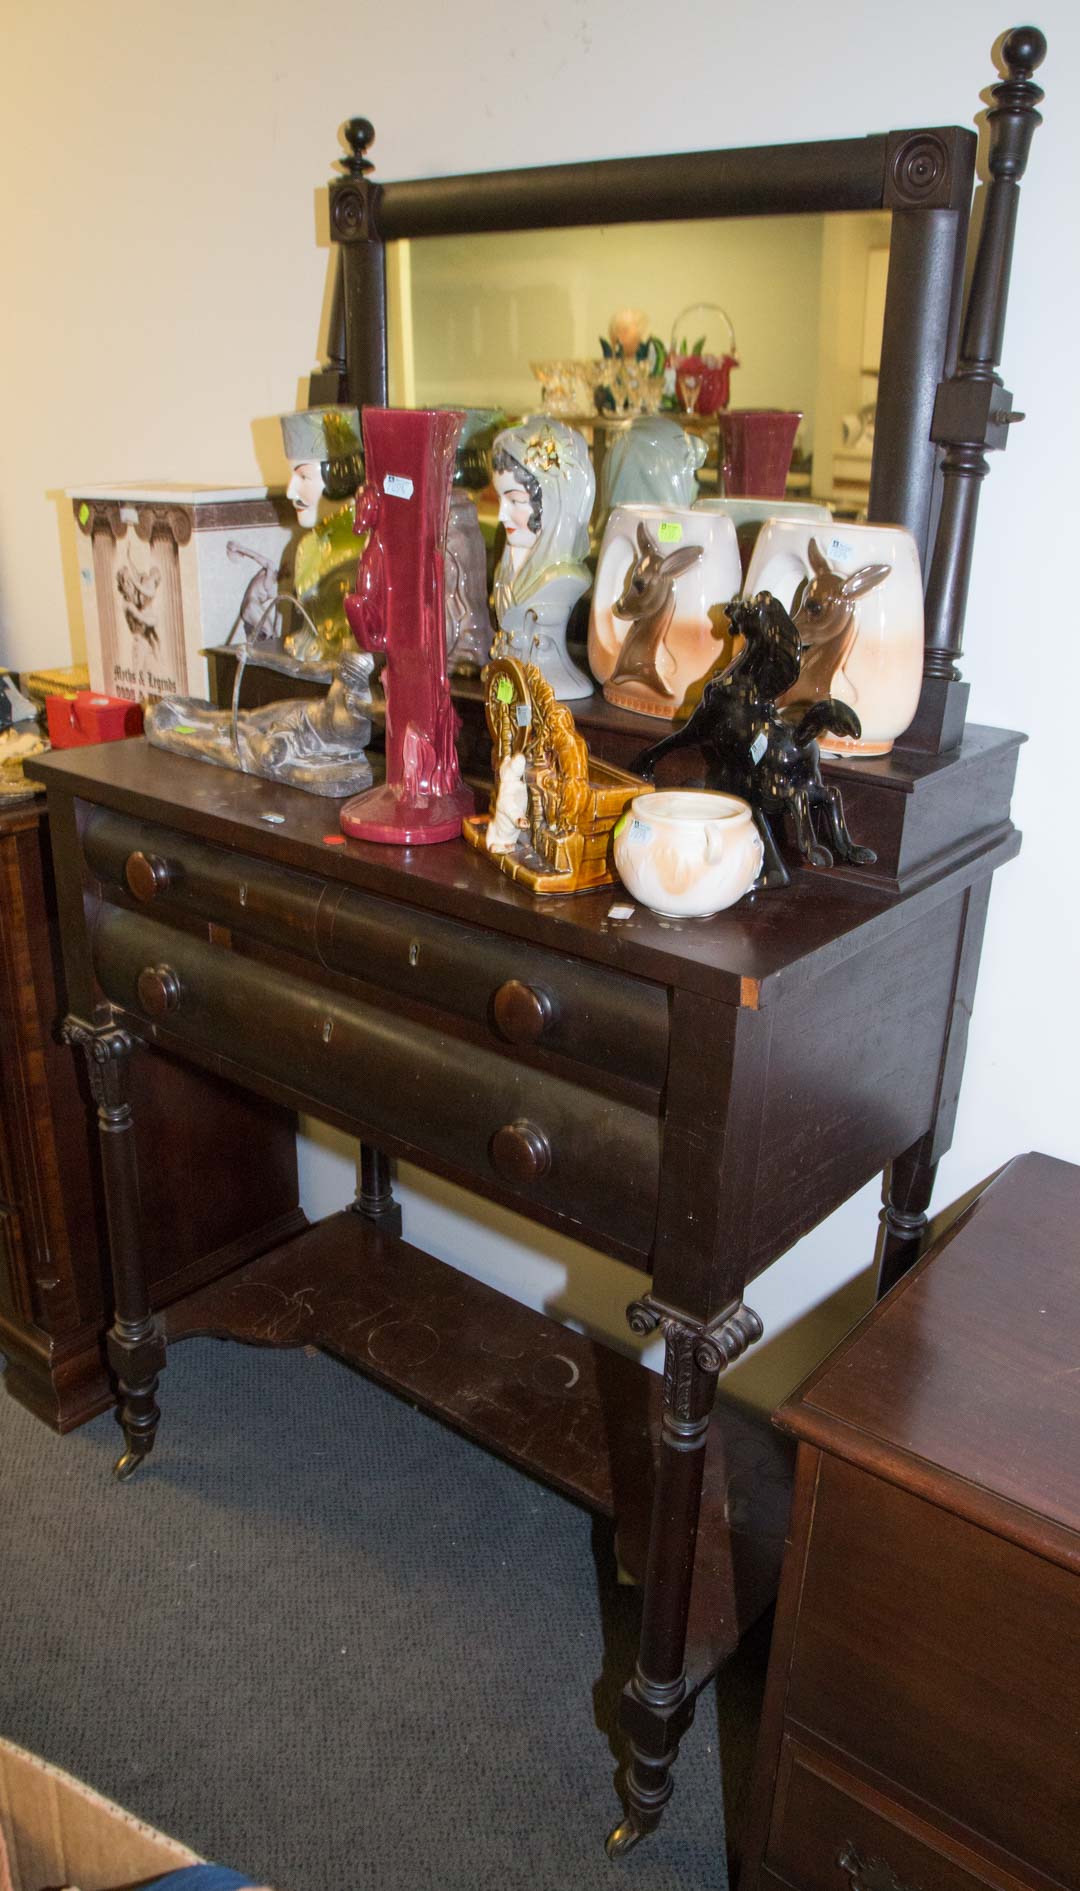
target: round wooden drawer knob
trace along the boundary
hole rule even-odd
[[[146,967],[139,975],[137,982],[137,993],[140,1006],[151,1018],[160,1019],[178,1008],[181,995],[180,983],[175,973],[169,966],[163,964],[155,967]]]
[[[173,876],[168,862],[159,856],[136,851],[129,855],[125,864],[125,880],[130,891],[135,898],[143,902],[149,902],[169,887]]]
[[[494,1168],[502,1179],[517,1184],[535,1182],[545,1175],[551,1167],[551,1147],[544,1133],[534,1125],[525,1120],[499,1128],[492,1139],[491,1155]]]
[[[494,1014],[496,1026],[501,1035],[512,1044],[526,1045],[537,1042],[555,1016],[554,1003],[548,993],[516,980],[504,982],[497,990],[494,999]]]

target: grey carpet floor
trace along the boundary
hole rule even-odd
[[[323,1355],[263,1352],[198,1340],[176,1348],[162,1386],[163,1425],[152,1463],[127,1487],[109,1476],[119,1434],[110,1415],[61,1440],[0,1393],[0,1732],[66,1768],[198,1851],[290,1891],[342,1891],[353,1886],[421,1891],[727,1891],[716,1692],[705,1694],[679,1760],[676,1793],[658,1832],[618,1865],[606,1860],[601,1840],[616,1816],[613,1714],[634,1650],[639,1597],[615,1584],[608,1531],[579,1509]],[[722,1709],[729,1787],[741,1788],[759,1703],[764,1634],[728,1669]]]

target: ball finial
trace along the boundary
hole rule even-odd
[[[348,119],[344,127],[344,136],[352,154],[341,160],[347,172],[357,178],[374,169],[374,164],[365,155],[368,146],[374,141],[375,131],[371,121],[359,116]]]
[[[1015,28],[1008,33],[1002,44],[1002,59],[1011,79],[1028,79],[1043,61],[1047,51],[1046,36],[1036,27],[1028,25]]]

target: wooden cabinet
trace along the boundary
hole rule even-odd
[[[82,1067],[56,1033],[65,1005],[45,809],[30,803],[0,814],[0,1350],[7,1356],[6,1388],[55,1427],[65,1431],[111,1403],[102,1339],[108,1320],[108,1259],[96,1124]],[[298,1204],[294,1117],[279,1106],[243,1095],[221,1079],[160,1058],[137,1072],[142,1211],[154,1302],[160,1307],[306,1225]]]
[[[984,1191],[949,1235],[784,1407],[777,1422],[800,1440],[794,1518],[781,1592],[742,1891],[782,1886],[794,1891],[1011,1891],[1080,1886],[1080,1374],[1079,1168],[1034,1154],[1017,1159]]]

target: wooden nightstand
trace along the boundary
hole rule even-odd
[[[980,1195],[945,1237],[781,1410],[777,1422],[799,1440],[796,1490],[769,1675],[740,1891],[1020,1891],[1080,1887],[1080,1168],[1039,1154],[1015,1159]]]

